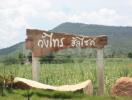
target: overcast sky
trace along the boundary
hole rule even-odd
[[[90,24],[112,25],[117,26],[132,26],[132,0],[0,0],[0,48],[4,48],[15,44],[21,41],[24,41],[26,37],[26,28],[34,28],[47,30],[51,29],[64,22],[76,22]]]

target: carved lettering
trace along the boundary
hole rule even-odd
[[[38,40],[38,47],[42,48],[46,47],[44,48],[48,48],[51,47],[49,48],[56,47],[63,47],[63,40],[66,38],[59,38],[61,39],[55,38],[53,38],[53,33],[48,34],[44,32],[43,33],[41,39]]]

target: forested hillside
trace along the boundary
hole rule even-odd
[[[51,30],[49,31],[58,32],[64,32],[77,34],[86,35],[91,35],[89,36],[98,35],[107,35],[108,37],[108,44],[105,49],[105,56],[110,57],[123,57],[128,55],[128,53],[132,52],[132,27],[125,26],[127,27],[119,26],[111,26],[97,25],[87,24],[77,23],[73,23],[65,22],[67,23],[63,23]],[[0,57],[12,55],[16,54],[20,52],[25,54],[28,51],[25,48],[24,42],[22,42],[8,48],[0,49]],[[87,55],[84,53],[87,53],[89,57],[90,56],[92,55],[94,56],[96,55],[92,53],[96,51],[90,50],[88,50],[90,49],[79,51],[81,50],[74,49],[74,51],[72,50],[69,50],[67,53],[67,50],[64,50],[59,53],[60,56],[60,54],[62,55],[66,53],[70,55],[69,51],[73,53],[72,57],[73,56],[77,54]],[[76,52],[80,52],[78,53],[76,53]]]

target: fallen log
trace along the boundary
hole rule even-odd
[[[45,84],[43,84],[39,82],[23,78],[17,77],[15,78],[14,79],[14,84],[15,88],[24,89],[28,89],[33,88],[47,90],[62,91],[64,91],[69,92],[67,91],[71,92],[82,91],[86,94],[88,95],[92,95],[93,93],[93,88],[91,80],[88,80],[84,82],[78,84],[72,85],[67,85],[57,86],[53,86]]]
[[[112,94],[112,95],[117,96],[132,96],[132,78],[128,77],[122,77],[118,79],[114,85],[113,84],[112,91],[111,90]]]

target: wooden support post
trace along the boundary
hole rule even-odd
[[[97,48],[97,74],[98,88],[98,95],[100,95],[100,96],[104,94],[104,66],[103,59],[104,61],[103,56],[103,48]]]
[[[39,81],[39,69],[40,65],[39,58],[38,57],[34,57],[32,54],[32,79],[36,81]]]

